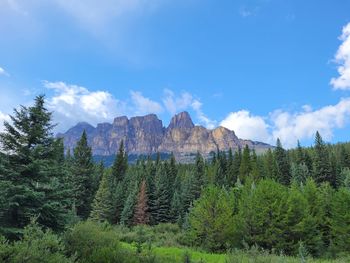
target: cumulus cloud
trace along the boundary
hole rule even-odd
[[[277,110],[264,117],[252,115],[249,111],[244,110],[230,113],[221,123],[221,125],[235,131],[238,137],[262,141],[274,144],[279,137],[283,145],[288,148],[296,146],[298,140],[312,139],[318,130],[326,140],[332,139],[334,130],[338,128],[343,128],[347,123],[350,116],[350,98],[344,98],[334,105],[329,105],[313,111],[310,106],[303,106],[301,111],[291,113],[283,110]]]
[[[236,112],[232,112],[222,121],[221,121],[220,125],[234,131],[239,138],[248,139],[266,142],[270,141],[270,135],[268,129],[268,125],[263,117],[257,116],[252,115],[249,111],[245,110],[241,110]]]
[[[350,23],[348,23],[343,29],[342,34],[339,39],[343,41],[338,50],[335,56],[335,62],[339,64],[338,69],[339,76],[336,78],[332,78],[330,82],[334,89],[346,90],[350,90]]]
[[[157,102],[153,101],[150,99],[143,96],[141,92],[133,91],[130,92],[132,102],[134,107],[133,112],[138,115],[143,115],[151,113],[159,114],[159,113],[163,112],[163,107]]]
[[[216,121],[209,118],[205,115],[202,109],[202,104],[199,99],[195,98],[191,94],[187,92],[182,92],[180,96],[176,96],[174,92],[166,88],[164,91],[163,103],[168,112],[173,115],[181,111],[192,109],[195,113],[199,121],[199,123],[210,129],[214,128],[216,124]]]
[[[57,121],[60,122],[60,128],[67,128],[73,125],[78,121],[85,121],[94,124],[100,122],[112,120],[115,116],[123,114],[125,110],[125,106],[123,102],[116,100],[109,92],[103,91],[89,91],[87,88],[75,85],[70,85],[63,82],[51,82],[45,81],[44,84],[45,87],[54,91],[54,95],[48,99],[48,104],[50,109],[53,110]]]

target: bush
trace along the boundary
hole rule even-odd
[[[72,255],[76,255],[79,262],[94,263],[115,263],[122,262],[120,263],[137,262],[135,257],[130,257],[128,252],[122,249],[119,244],[119,240],[117,234],[109,225],[88,221],[77,224],[71,231],[67,231],[65,238],[66,245],[68,252]]]
[[[19,241],[10,244],[3,238],[1,238],[0,243],[0,262],[19,263],[68,263],[73,262],[73,258],[69,258],[65,256],[64,244],[58,236],[54,234],[49,230],[44,232],[36,223],[32,223],[24,229],[24,233],[23,238]]]

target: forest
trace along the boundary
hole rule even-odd
[[[32,106],[15,109],[10,122],[4,122],[5,131],[0,134],[0,262],[326,262],[349,262],[350,240],[350,143],[326,144],[317,131],[313,147],[298,147],[286,151],[278,139],[274,148],[258,155],[247,147],[229,152],[216,151],[208,161],[198,153],[193,164],[178,164],[172,154],[168,160],[145,157],[130,165],[122,142],[112,166],[106,168],[102,162],[94,162],[85,131],[76,147],[65,152],[62,139],[56,138],[53,132],[55,126],[52,114],[45,106],[45,96],[37,96]]]

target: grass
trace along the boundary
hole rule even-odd
[[[156,262],[179,263],[184,262],[184,256],[185,254],[189,255],[190,261],[186,262],[199,263],[301,263],[305,262],[310,263],[345,263],[350,262],[348,258],[332,260],[322,259],[308,259],[304,261],[300,259],[295,257],[279,256],[261,252],[257,251],[236,251],[229,254],[216,254],[204,252],[188,248],[168,247],[152,247],[151,250],[156,259],[157,260],[148,262]],[[132,251],[136,253],[136,244],[130,244],[125,242],[121,242],[122,247],[127,250]],[[143,248],[143,253],[147,254],[147,248]]]

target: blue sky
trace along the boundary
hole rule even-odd
[[[57,129],[61,131],[80,121],[87,121],[93,124],[108,121],[119,115],[135,116],[154,112],[167,124],[174,113],[184,110],[190,111],[195,123],[211,128],[221,124],[235,131],[239,137],[273,143],[278,136],[286,147],[293,147],[299,138],[304,145],[309,145],[316,130],[320,131],[324,138],[329,142],[348,141],[350,132],[350,3],[346,0],[305,1],[297,0],[147,0],[87,0],[83,1],[53,0],[0,0],[0,120],[6,120],[14,107],[30,103],[36,94],[47,93],[49,108],[55,112],[55,120],[60,123]]]

